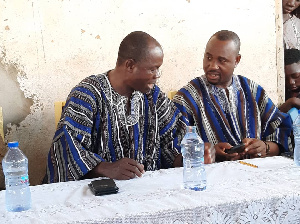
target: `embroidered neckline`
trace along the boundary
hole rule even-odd
[[[107,100],[112,108],[118,115],[120,120],[123,125],[126,125],[126,127],[135,125],[138,121],[141,113],[142,116],[143,112],[140,109],[141,102],[143,98],[143,94],[142,93],[138,91],[134,91],[131,96],[130,98],[130,102],[131,106],[130,109],[130,113],[127,117],[127,109],[126,104],[127,106],[128,98],[126,97],[121,95],[114,90],[109,81],[108,76],[108,72],[104,73],[99,76],[101,81],[102,87],[102,89],[107,99]]]
[[[238,91],[242,89],[239,81],[237,76],[235,75],[232,76],[232,83],[226,88],[220,88],[213,85],[208,82],[206,76],[204,75],[201,77],[205,83],[209,93],[215,96],[218,100],[220,105],[224,111],[226,113],[230,112],[234,112],[238,106],[238,94],[237,96]],[[228,90],[229,94],[229,100],[226,94],[226,89]]]

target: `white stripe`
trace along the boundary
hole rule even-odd
[[[71,110],[75,113],[78,114],[83,115],[83,117],[87,118],[87,119],[91,124],[92,122],[86,115],[86,114],[76,111],[72,108],[70,107],[67,108]]]
[[[89,170],[89,167],[85,162],[82,156],[81,155],[80,150],[82,149],[77,149],[76,144],[75,146],[75,142],[72,135],[70,135],[72,142],[81,160],[85,165],[87,169],[88,168]],[[77,161],[75,160],[74,160],[75,162]]]
[[[56,153],[56,147],[55,147],[57,143],[56,143],[54,144],[53,145],[53,149],[56,162],[58,173],[57,171],[58,175],[58,182],[62,181],[61,180],[60,173],[60,167],[59,167]]]

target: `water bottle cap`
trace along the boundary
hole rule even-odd
[[[187,126],[186,129],[187,132],[196,132],[196,126]]]
[[[13,141],[15,142],[9,142],[8,145],[9,148],[16,147],[20,146],[19,145],[18,141]]]

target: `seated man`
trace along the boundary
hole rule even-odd
[[[285,99],[286,101],[279,108],[281,111],[286,113],[290,111],[292,112],[293,107],[296,112],[296,116],[297,116],[298,115],[298,111],[300,108],[300,51],[297,49],[286,49],[284,52],[285,75],[286,96]],[[295,116],[292,116],[293,119]]]
[[[215,144],[216,154],[216,160],[219,161],[279,155],[280,151],[289,150],[288,145],[288,140],[291,130],[291,121],[288,115],[280,112],[268,97],[264,89],[260,86],[245,77],[233,74],[235,68],[240,61],[241,57],[239,53],[240,47],[240,41],[238,36],[233,32],[225,30],[216,33],[210,38],[206,46],[203,62],[203,68],[205,75],[198,77],[191,81],[184,87],[178,91],[173,100],[187,120],[188,124],[197,126],[198,132],[204,141]],[[241,143],[245,143],[245,148],[242,152],[229,154],[224,151]]]
[[[180,153],[180,143],[185,133],[186,126],[178,109],[155,84],[160,75],[159,68],[163,62],[163,51],[161,45],[152,37],[146,33],[139,31],[131,33],[124,38],[120,45],[116,65],[114,69],[99,75],[94,75],[86,78],[73,88],[68,97],[49,152],[46,175],[43,182],[48,183],[104,176],[115,179],[128,179],[142,176],[145,170],[153,170],[178,166],[182,166],[182,157]],[[210,163],[215,155],[210,153],[209,145],[206,145],[205,162]]]

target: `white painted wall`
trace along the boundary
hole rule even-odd
[[[273,101],[277,103],[279,98],[278,93],[276,58],[276,32],[280,34],[281,29],[275,26],[276,11],[275,6],[275,0],[216,0],[212,1],[188,0],[56,0],[49,1],[43,0],[0,0],[0,57],[3,70],[14,67],[16,74],[5,75],[1,74],[2,86],[9,82],[12,87],[12,94],[0,89],[0,104],[3,108],[6,130],[6,141],[19,140],[21,148],[29,158],[29,170],[31,185],[39,184],[45,172],[46,158],[54,132],[54,114],[53,105],[55,101],[61,101],[65,100],[71,88],[85,77],[92,74],[101,73],[114,67],[120,42],[130,31],[141,30],[147,32],[158,40],[163,47],[165,55],[164,63],[162,69],[163,74],[159,84],[164,91],[177,90],[193,78],[203,74],[202,67],[202,57],[207,40],[215,32],[222,29],[228,29],[236,32],[241,38],[241,49],[242,59],[235,73],[251,78],[265,87]],[[20,109],[12,108],[9,103],[19,100],[30,110],[22,112],[22,116],[27,115],[22,120],[17,122],[13,115]]]

